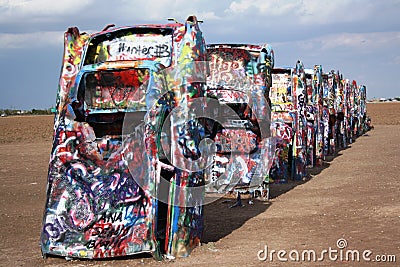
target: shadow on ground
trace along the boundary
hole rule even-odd
[[[234,230],[239,228],[247,221],[251,218],[267,210],[271,203],[266,201],[254,200],[252,205],[249,204],[249,195],[242,195],[242,206],[232,208],[230,207],[236,203],[236,196],[232,194],[227,194],[227,195],[209,204],[205,205],[204,210],[204,214],[205,228],[202,240],[202,243],[215,242],[230,234]],[[235,218],[231,220],[228,218]]]
[[[256,199],[254,200],[252,205],[249,204],[250,197],[247,195],[242,195],[242,202],[243,206],[231,208],[236,202],[236,194],[226,194],[226,195],[217,197],[213,196],[216,199],[207,202],[211,203],[204,206],[204,212],[205,229],[202,240],[203,243],[215,242],[223,238],[242,226],[248,220],[267,210],[272,203],[268,201],[264,201]],[[276,183],[270,185],[270,200],[288,192],[301,184],[305,183],[317,175],[330,166],[332,161],[336,158],[342,156],[342,151],[351,148],[351,145],[346,148],[336,151],[335,155],[329,156],[326,157],[321,166],[311,168],[307,169],[307,175],[303,180],[299,181],[291,180],[285,183]],[[228,218],[235,218],[231,220]]]

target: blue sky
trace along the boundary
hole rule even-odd
[[[100,30],[106,25],[112,23],[121,26],[150,23],[165,23],[170,16],[182,21],[193,14],[205,22],[200,26],[208,43],[270,43],[275,51],[276,66],[294,66],[298,59],[302,60],[305,66],[310,68],[317,64],[321,64],[324,71],[339,70],[345,77],[367,86],[368,98],[399,96],[400,44],[400,0],[330,0],[239,0],[235,1],[217,0],[205,0],[177,1],[151,0],[142,1],[130,0],[67,0],[63,1],[45,0],[0,0],[0,108],[33,109],[54,107],[63,54],[63,33],[69,26],[76,26],[82,31],[92,33]]]

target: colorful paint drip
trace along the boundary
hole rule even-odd
[[[343,77],[339,72],[332,71],[328,73],[323,73],[321,65],[315,65],[314,69],[303,69],[302,63],[298,61],[295,68],[273,68],[272,85],[270,95],[272,103],[272,119],[273,133],[278,143],[274,162],[270,174],[271,180],[278,182],[285,182],[288,178],[301,179],[307,175],[306,167],[311,168],[315,166],[321,166],[327,156],[334,156],[338,150],[345,148],[357,137],[368,130],[366,108],[366,86],[357,87],[356,81],[351,82]]]
[[[270,94],[272,105],[272,126],[277,129],[274,131],[276,142],[279,144],[276,153],[274,165],[272,166],[271,179],[277,182],[285,182],[290,178],[301,180],[306,174],[305,168],[307,159],[306,150],[307,141],[306,137],[307,133],[307,91],[306,78],[303,65],[299,60],[294,68],[277,68],[273,69],[272,89]],[[286,127],[285,131],[278,130]],[[288,135],[289,129],[292,134]]]
[[[159,258],[162,253],[171,257],[186,256],[199,244],[203,229],[203,194],[193,195],[182,189],[186,187],[197,187],[204,184],[203,172],[178,169],[164,154],[184,155],[173,159],[191,161],[197,157],[201,126],[192,115],[191,100],[204,95],[206,71],[201,64],[193,75],[195,62],[204,62],[206,58],[205,42],[195,16],[190,16],[185,24],[177,23],[162,25],[140,25],[132,27],[112,28],[90,35],[81,32],[76,28],[69,28],[65,35],[64,59],[57,98],[57,109],[54,128],[54,139],[49,168],[47,198],[41,237],[42,255],[56,255],[74,258],[107,258],[148,252]],[[161,146],[162,138],[169,135],[170,151],[164,151]],[[169,128],[161,134],[162,126],[168,118]],[[167,116],[174,110],[179,110],[179,116]],[[162,194],[166,195],[165,199],[159,198]]]
[[[206,171],[207,192],[215,192],[224,193],[236,190],[252,191],[262,188],[269,170],[271,162],[270,123],[270,108],[269,91],[271,84],[271,73],[274,63],[274,56],[272,48],[268,45],[234,44],[213,44],[207,46],[208,58],[210,73],[207,79],[207,86],[206,97],[218,100],[218,107],[214,107],[208,123],[207,134],[215,142],[217,150],[210,168]]]
[[[307,175],[307,168],[321,166],[326,157],[335,155],[369,129],[366,107],[366,87],[343,77],[338,71],[323,73],[321,65],[315,65],[313,69],[305,69],[301,60],[294,67],[274,68],[274,52],[270,45],[238,44],[206,44],[195,16],[189,16],[185,23],[151,24],[116,28],[110,25],[100,32],[92,34],[80,33],[77,28],[69,28],[64,34],[64,55],[57,94],[53,144],[50,157],[46,200],[41,237],[41,249],[44,257],[51,255],[73,258],[103,259],[149,252],[156,258],[187,256],[200,243],[204,228],[203,210],[206,193],[245,192],[262,196],[271,182],[286,182],[290,179],[301,180]]]

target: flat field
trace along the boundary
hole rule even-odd
[[[400,103],[370,103],[366,106],[375,128],[359,138],[348,149],[339,151],[338,155],[324,163],[323,168],[310,170],[310,179],[304,182],[272,185],[272,198],[270,202],[257,201],[250,206],[244,198],[244,207],[229,208],[233,200],[229,195],[205,206],[205,229],[202,245],[194,250],[189,257],[160,262],[145,254],[128,258],[96,261],[90,260],[79,260],[67,261],[63,258],[42,258],[39,241],[43,213],[46,195],[47,171],[51,146],[53,116],[28,116],[0,118],[0,266],[167,266],[171,265],[186,266],[293,266],[296,252],[300,254],[297,264],[309,266],[381,266],[394,266],[400,262],[400,125]],[[302,259],[303,251],[316,253],[316,259]],[[278,258],[278,249],[287,253]],[[372,252],[364,259],[362,254],[366,251]],[[264,261],[259,259],[265,257],[265,251],[268,256]]]

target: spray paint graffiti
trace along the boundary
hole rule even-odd
[[[272,180],[283,182],[291,178],[300,180],[307,174],[306,167],[320,166],[327,155],[333,155],[367,130],[366,101],[366,86],[357,86],[356,81],[345,80],[338,72],[323,73],[320,64],[306,72],[300,60],[294,68],[274,69],[274,53],[269,45],[215,44],[206,46],[195,16],[190,16],[184,24],[178,22],[164,25],[142,25],[104,30],[94,34],[80,33],[77,28],[69,28],[64,36],[64,56],[57,95],[53,145],[50,157],[46,203],[41,236],[42,255],[54,255],[76,258],[107,258],[149,252],[159,259],[163,253],[168,257],[186,256],[199,244],[204,229],[203,216],[204,194],[208,192],[253,192],[265,189],[264,185]],[[215,145],[209,146],[208,139]]]
[[[316,165],[316,137],[318,121],[318,112],[317,105],[315,101],[313,89],[313,79],[314,69],[305,69],[306,82],[307,94],[306,117],[306,167],[311,168]]]
[[[213,162],[206,175],[209,184],[207,192],[225,192],[239,189],[252,191],[263,186],[264,180],[269,169],[271,156],[270,141],[270,122],[269,89],[271,85],[271,72],[274,62],[273,51],[269,45],[214,44],[207,46],[210,74],[207,79],[207,97],[215,99],[220,103],[221,107],[213,110],[221,115],[221,121],[209,121],[209,135],[215,142],[217,150]]]
[[[315,131],[315,166],[321,166],[324,159],[325,159],[324,148],[324,134],[323,111],[323,105],[324,99],[323,101],[324,96],[322,74],[323,73],[321,65],[314,65],[314,71],[312,83],[313,93],[312,101],[316,110],[315,122],[316,126]]]
[[[292,80],[294,96],[294,105],[296,109],[295,133],[294,144],[294,159],[293,174],[293,178],[297,180],[301,180],[306,174],[306,168],[305,170],[306,162],[306,139],[307,135],[306,128],[307,123],[306,118],[306,102],[307,104],[306,80],[303,63],[301,61],[297,61],[295,69],[293,69],[293,78]]]
[[[271,178],[276,181],[283,182],[288,180],[288,178],[293,178],[299,180],[306,176],[307,148],[307,109],[308,95],[306,77],[302,62],[299,60],[294,68],[277,68],[273,70],[273,79],[271,92],[272,112],[272,116],[275,127],[282,128],[282,123],[286,123],[286,128],[289,127],[292,129],[293,135],[290,141],[280,135],[280,131],[274,131],[278,135],[274,136],[279,144],[276,154],[286,156],[284,157],[275,156],[275,162],[272,168]],[[280,165],[290,170],[278,171]],[[280,121],[279,118],[287,118]],[[281,162],[276,162],[282,160]]]
[[[183,154],[189,162],[197,156],[201,127],[191,115],[191,99],[204,94],[205,70],[196,69],[197,78],[189,74],[188,63],[193,71],[193,61],[206,61],[205,43],[196,18],[191,15],[184,24],[178,23],[162,25],[143,25],[110,29],[94,34],[79,33],[78,28],[70,28],[65,34],[64,58],[57,98],[57,109],[54,128],[54,138],[49,167],[47,197],[41,237],[42,255],[55,255],[77,258],[106,258],[148,252],[159,258],[161,252],[171,257],[188,255],[193,248],[199,244],[203,229],[202,196],[188,194],[181,188],[201,186],[204,182],[203,172],[177,169],[164,155],[161,145],[161,127],[174,108],[180,110],[181,117],[172,116],[170,120],[170,154]],[[167,194],[167,203],[162,203],[158,197],[163,192]],[[161,179],[167,185],[162,188]],[[194,205],[180,205],[189,202]]]
[[[277,149],[270,175],[277,182],[287,181],[288,177],[300,179],[306,175],[305,167],[321,166],[327,155],[335,155],[338,150],[345,148],[358,136],[368,130],[365,102],[366,96],[366,86],[357,86],[355,81],[351,82],[343,77],[338,71],[332,71],[328,73],[323,73],[321,65],[315,65],[313,69],[304,69],[300,60],[294,68],[273,68],[273,81],[270,95],[272,103],[272,116],[273,134],[277,141]],[[292,136],[287,133],[293,132]]]
[[[270,91],[270,95],[272,106],[272,115],[271,122],[272,136],[274,136],[276,144],[276,150],[272,167],[269,175],[271,180],[278,183],[282,182],[286,182],[291,178],[293,155],[293,140],[295,133],[295,123],[296,117],[295,106],[293,102],[293,95],[292,72],[292,68],[274,68],[272,76],[272,86]]]

